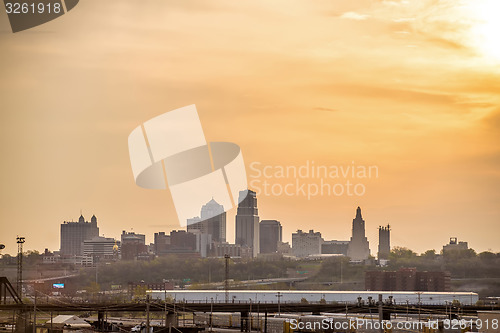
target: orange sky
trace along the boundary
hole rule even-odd
[[[299,166],[313,160],[316,165],[377,165],[379,177],[363,181],[367,192],[362,196],[317,196],[308,200],[302,196],[259,196],[260,218],[281,220],[287,242],[296,228],[320,230],[325,239],[348,239],[356,207],[361,205],[372,252],[376,253],[378,225],[392,224],[392,245],[408,246],[418,252],[433,248],[439,251],[452,235],[468,242],[473,249],[500,251],[500,132],[500,39],[493,13],[499,13],[493,0],[323,1],[231,1],[84,0],[65,16],[25,32],[11,34],[5,12],[0,13],[0,81],[1,191],[0,212],[1,242],[7,246],[3,253],[16,253],[15,235],[26,236],[26,249],[59,249],[59,224],[65,220],[77,220],[81,210],[87,219],[96,214],[102,235],[118,238],[122,229],[145,233],[150,242],[155,231],[166,231],[179,226],[169,191],[143,190],[134,184],[128,155],[127,136],[136,126],[161,113],[190,104],[196,104],[208,141],[231,141],[241,146],[249,178],[254,174],[249,164]],[[234,241],[234,212],[228,213],[228,238]],[[291,180],[270,179],[281,185]]]

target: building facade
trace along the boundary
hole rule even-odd
[[[365,273],[365,289],[375,291],[414,291],[445,292],[450,291],[450,284],[451,276],[449,272],[443,271],[417,271],[416,268],[402,268],[397,271],[369,271]]]
[[[121,258],[124,260],[135,260],[142,256],[143,257],[147,257],[148,253],[148,249],[145,243],[145,235],[141,234],[137,234],[133,232],[122,231],[121,238]]]
[[[351,261],[362,261],[368,259],[370,255],[369,243],[365,234],[365,222],[362,217],[360,207],[357,207],[356,216],[353,220],[352,227],[352,236],[349,243],[347,256],[350,257]]]
[[[103,260],[107,260],[118,259],[120,252],[120,241],[118,241],[113,238],[109,238],[97,236],[89,240],[85,240],[83,243],[83,255],[87,257],[94,257],[94,262],[98,262]]]
[[[242,256],[241,251],[241,246],[237,244],[221,243],[216,243],[218,244],[214,244],[213,252],[213,256],[216,257],[222,258],[226,255],[229,255],[231,258],[240,257]]]
[[[239,202],[235,219],[235,231],[236,233],[235,238],[236,244],[249,248],[253,258],[256,257],[260,251],[259,222],[256,193],[250,190],[246,190],[244,191],[240,191],[239,196]]]
[[[299,229],[296,233],[292,233],[292,251],[294,256],[299,257],[308,257],[306,256],[321,254],[321,247],[323,240],[320,232],[314,232],[314,230],[310,230],[306,233]]]
[[[170,245],[170,235],[165,233],[166,232],[159,232],[154,234],[154,251],[156,255],[162,254],[167,252],[167,250]]]
[[[260,253],[276,253],[278,250],[278,243],[282,242],[282,227],[280,222],[276,220],[262,220],[259,224],[260,248]]]
[[[348,251],[349,241],[348,241],[329,240],[331,241],[323,241],[321,248],[321,254],[338,254],[346,256]]]
[[[97,225],[97,218],[93,215],[90,222],[85,221],[85,219],[82,214],[79,218],[78,222],[62,222],[60,230],[60,251],[61,255],[72,256],[79,256],[83,255],[83,243],[85,240],[89,240],[95,237],[99,236],[99,229]]]
[[[449,242],[450,243],[443,246],[443,253],[447,252],[448,251],[459,251],[468,250],[468,243],[463,241],[460,241],[460,243],[456,237],[451,237]]]

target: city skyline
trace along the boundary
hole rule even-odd
[[[397,247],[407,248],[413,251],[414,249],[408,247],[400,244],[392,244],[390,240],[392,232],[390,225],[377,227],[378,237],[372,244],[373,250],[373,255],[368,241],[363,240],[365,232],[365,222],[361,214],[361,209],[358,205],[355,216],[352,222],[351,236],[349,241],[337,240],[331,240],[323,234],[321,230],[310,229],[305,234],[300,228],[290,233],[290,241],[287,237],[283,238],[282,226],[278,220],[260,219],[257,215],[258,223],[258,229],[266,228],[271,225],[276,225],[279,229],[278,233],[270,238],[278,237],[280,243],[290,246],[291,251],[295,256],[295,251],[293,247],[293,241],[298,233],[306,236],[311,235],[317,235],[319,241],[317,254],[342,253],[350,258],[354,261],[366,260],[370,256],[379,259],[387,260],[389,251]],[[111,240],[112,239],[120,244],[119,237],[94,234],[100,230],[97,224],[97,218],[94,213],[90,222],[86,221],[81,211],[78,221],[63,221],[60,225],[61,232],[59,237],[60,249],[45,247],[45,251],[58,251],[62,255],[82,255],[73,249],[71,253],[63,251],[63,246],[70,247],[71,242],[75,243],[74,238],[91,240],[99,238]],[[120,235],[123,244],[124,237],[131,237],[131,239],[142,238],[142,244],[149,246],[149,250],[157,255],[156,242],[158,234],[168,235],[169,232],[186,232],[196,234],[200,232],[210,234],[212,229],[219,233],[227,234],[225,222],[221,227],[217,224],[216,228],[206,226],[203,230],[199,228],[189,228],[189,222],[186,227],[180,227],[168,230],[160,230],[151,235],[139,232],[122,230]],[[429,248],[424,251],[434,250],[439,254],[443,249],[453,247],[467,249],[468,245],[467,239],[460,239],[456,237],[448,237],[445,243],[434,248]],[[213,213],[221,208],[212,198],[202,209],[208,209]],[[235,234],[233,240],[229,239],[215,240],[213,244],[220,244],[233,245],[237,244]],[[240,192],[250,194],[255,202],[255,194],[251,189]],[[334,252],[329,252],[333,249],[326,250],[322,249],[324,245],[333,246]],[[213,216],[205,221],[217,220],[221,216]],[[97,230],[85,236],[89,227]],[[256,241],[262,246],[263,239],[259,235]],[[248,200],[242,200],[243,207],[248,210],[247,205]],[[41,249],[31,249],[25,247],[25,251],[36,250],[43,254]],[[301,243],[298,251],[307,251]],[[345,245],[345,253],[339,246],[344,243]],[[379,257],[381,248],[383,252],[383,256]],[[69,233],[69,227],[72,227],[72,234]],[[365,246],[368,250],[367,254],[364,253]],[[261,252],[259,247],[258,254],[270,252]],[[10,253],[3,251],[4,254],[16,255]],[[268,240],[269,235],[266,235],[264,240]],[[224,220],[227,213],[223,212]],[[191,225],[192,226],[199,224],[199,222]],[[62,237],[67,237],[65,242]],[[208,242],[212,242],[211,236]],[[254,251],[253,257],[257,257]],[[242,248],[247,245],[241,244]],[[83,252],[83,241],[81,244]],[[199,248],[195,252],[200,252]],[[302,257],[305,255],[300,255],[297,257]],[[314,250],[311,254],[315,254]]]
[[[491,17],[499,4],[481,0],[464,0],[461,7],[454,1],[380,1],[336,2],[282,1],[152,2],[143,7],[136,1],[107,2],[91,0],[80,3],[70,14],[24,32],[12,34],[5,11],[0,11],[0,42],[3,47],[2,62],[0,137],[2,144],[0,223],[4,253],[16,253],[16,235],[26,237],[25,249],[57,248],[59,223],[76,217],[81,208],[86,217],[96,214],[100,222],[100,235],[118,237],[121,230],[141,232],[151,241],[155,231],[177,229],[180,224],[169,191],[144,190],[134,184],[126,140],[131,131],[146,120],[182,106],[196,104],[206,137],[213,141],[234,142],[241,147],[250,186],[252,180],[267,181],[278,186],[319,183],[317,178],[284,177],[259,175],[266,167],[299,167],[312,162],[317,166],[376,166],[377,173],[369,177],[328,178],[329,184],[351,182],[363,184],[364,195],[319,195],[309,198],[301,194],[259,195],[259,217],[281,221],[285,242],[296,229],[320,230],[326,239],[349,239],[353,207],[362,206],[367,223],[366,234],[374,254],[379,225],[392,225],[391,244],[410,248],[420,253],[430,248],[439,249],[451,237],[466,240],[476,251],[500,251],[498,236],[500,229],[500,106],[500,62],[497,19]],[[228,241],[233,242],[235,209],[226,213]]]

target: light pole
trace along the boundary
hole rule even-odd
[[[420,323],[421,317],[421,292],[417,292],[418,296],[418,320]]]
[[[251,332],[252,328],[252,300],[253,299],[249,298],[250,303],[249,312],[249,332]]]
[[[280,317],[280,299],[282,296],[280,292],[278,292],[276,296],[277,298],[278,296],[278,317]]]
[[[210,322],[210,330],[212,333],[212,329],[213,313],[213,297],[211,297],[211,307]]]

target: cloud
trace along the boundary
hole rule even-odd
[[[392,21],[398,23],[407,22],[411,22],[415,21],[415,18],[397,18],[399,19],[395,19]]]
[[[382,3],[383,5],[390,6],[395,6],[406,5],[410,3],[407,1],[399,1],[387,0],[383,0]]]
[[[313,109],[313,110],[320,111],[331,112],[335,112],[339,111],[338,109],[323,107],[316,107],[314,108]]]
[[[370,17],[368,16],[370,15],[355,13],[357,12],[346,12],[341,15],[340,18],[344,19],[359,20],[365,20]]]
[[[486,115],[483,119],[484,122],[488,127],[493,129],[496,130],[500,129],[500,108]]]

